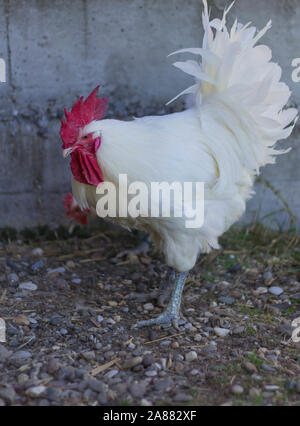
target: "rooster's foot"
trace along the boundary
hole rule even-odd
[[[163,312],[163,313],[156,318],[155,318],[148,320],[140,321],[133,327],[135,328],[139,328],[151,326],[160,325],[164,328],[168,328],[173,326],[175,329],[179,329],[179,325],[184,324],[184,320],[180,318],[180,315],[166,311]]]
[[[161,325],[165,328],[173,326],[178,329],[181,322],[180,316],[180,312],[181,298],[187,274],[186,272],[182,273],[172,272],[170,276],[170,281],[175,281],[173,290],[171,298],[167,307],[165,311],[159,316],[155,318],[148,320],[138,322],[133,328],[139,328],[147,326],[157,325]]]

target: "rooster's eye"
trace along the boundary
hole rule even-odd
[[[86,135],[85,134],[84,139],[88,139],[88,135]]]

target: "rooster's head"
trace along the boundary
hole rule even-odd
[[[74,179],[80,182],[91,185],[96,186],[103,181],[102,174],[96,158],[96,153],[100,147],[101,143],[101,137],[94,137],[93,133],[88,133],[86,130],[87,125],[94,121],[103,119],[105,115],[107,106],[107,98],[97,98],[99,87],[98,85],[86,100],[82,97],[75,103],[70,112],[65,108],[66,120],[62,120],[60,133],[63,143],[63,155],[65,158],[71,155],[71,168]]]

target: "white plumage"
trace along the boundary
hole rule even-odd
[[[201,63],[194,59],[173,64],[196,79],[195,84],[180,94],[190,94],[193,98],[192,106],[183,112],[162,116],[145,117],[131,121],[106,120],[94,121],[85,127],[83,134],[95,133],[95,137],[101,134],[102,144],[96,156],[105,180],[118,184],[119,174],[128,174],[128,182],[143,181],[149,186],[152,181],[205,182],[205,222],[201,229],[185,229],[185,218],[156,218],[118,219],[122,225],[147,231],[165,256],[167,264],[179,271],[189,271],[194,265],[199,253],[207,253],[213,248],[218,248],[218,237],[244,214],[246,201],[252,194],[252,187],[255,176],[263,165],[275,162],[275,156],[288,151],[275,151],[274,146],[276,141],[287,138],[292,131],[298,110],[292,108],[284,109],[290,95],[288,87],[280,81],[282,68],[271,60],[271,51],[269,47],[256,44],[270,27],[271,23],[259,32],[249,24],[243,26],[235,21],[231,29],[226,28],[226,16],[230,8],[225,11],[222,20],[216,19],[210,21],[207,4],[204,0],[203,20],[204,36],[202,48],[185,49],[174,53],[189,53],[202,59]],[[95,187],[79,183],[73,179],[73,193],[82,208],[88,207],[95,208],[98,198]]]

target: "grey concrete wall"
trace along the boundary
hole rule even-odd
[[[60,140],[58,134],[63,107],[70,106],[78,96],[87,94],[98,84],[103,85],[102,93],[110,97],[109,116],[122,117],[158,113],[165,110],[164,103],[191,81],[171,66],[172,58],[166,59],[167,54],[182,47],[193,47],[200,44],[202,37],[201,12],[201,0],[0,0],[0,56],[7,62],[7,84],[0,84],[0,226],[12,226],[21,227],[47,223],[55,224],[63,220],[62,197],[70,189],[68,165],[61,157]],[[230,15],[230,22],[238,15],[241,22],[253,21],[260,28],[271,18],[274,26],[265,37],[265,42],[273,48],[274,56],[284,69],[284,80],[292,87],[294,104],[300,105],[300,85],[291,81],[291,59],[300,56],[300,0],[238,0]],[[265,168],[263,175],[279,189],[295,213],[300,216],[299,184],[300,180],[300,153],[299,132],[295,131],[287,144],[294,148],[291,153],[278,159],[278,166]],[[281,208],[281,204],[270,190],[259,184],[257,188],[257,195],[249,204],[247,219],[251,221],[257,213],[262,217]],[[212,7],[214,16],[219,16],[226,2],[222,0],[208,1]],[[272,218],[282,223],[287,219],[281,212]],[[182,108],[180,102],[172,108]]]

